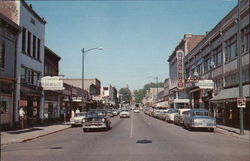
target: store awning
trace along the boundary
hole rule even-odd
[[[168,101],[162,101],[164,102],[160,102],[156,104],[156,108],[157,107],[167,108],[168,106]]]
[[[189,103],[189,99],[173,99],[175,100],[170,100],[170,104],[177,103]]]
[[[239,97],[239,87],[233,87],[235,88],[230,88],[221,90],[216,96],[209,100],[212,102],[216,102],[229,101],[235,102],[237,97]],[[250,85],[244,85],[243,88],[243,97],[246,97],[249,101],[250,93]]]

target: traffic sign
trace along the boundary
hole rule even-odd
[[[246,97],[238,97],[237,100],[237,107],[240,108],[246,108]]]

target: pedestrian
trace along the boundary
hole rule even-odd
[[[78,109],[77,107],[76,113],[80,113],[79,107]]]
[[[75,114],[73,109],[71,112],[71,118],[73,118]]]
[[[20,126],[23,130],[24,127],[24,124],[25,112],[22,106],[19,111],[20,125]]]

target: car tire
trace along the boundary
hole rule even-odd
[[[87,129],[83,129],[83,132],[87,132]]]

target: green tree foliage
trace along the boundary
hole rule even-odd
[[[121,88],[119,91],[120,97],[121,95],[121,100],[124,101],[126,102],[124,103],[130,103],[131,99],[132,99],[132,95],[130,90],[127,88]]]
[[[151,82],[152,83],[145,84],[143,89],[136,90],[134,91],[135,101],[137,103],[141,103],[142,100],[146,93],[146,91],[150,89],[151,88],[158,88],[156,87],[160,88],[164,87],[164,84],[161,82],[157,83],[159,84],[155,83]]]

